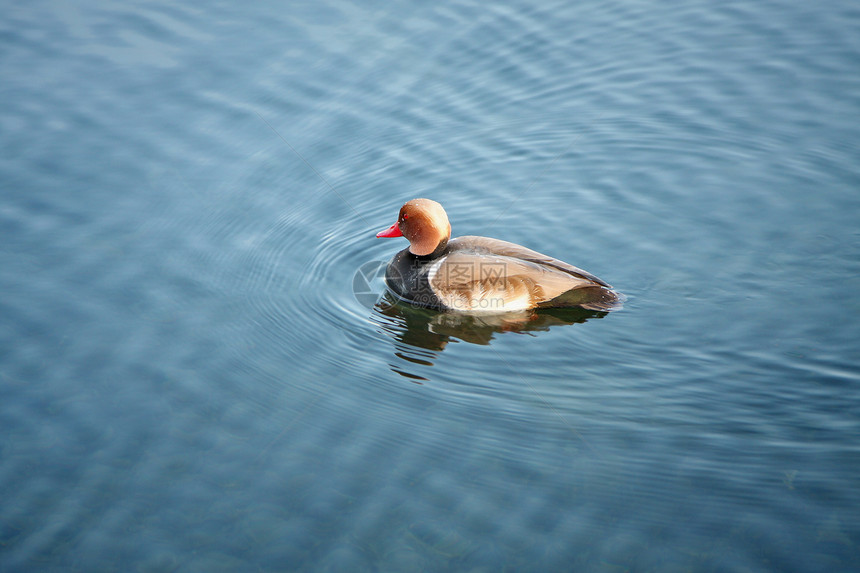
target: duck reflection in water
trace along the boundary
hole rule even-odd
[[[375,305],[372,319],[380,326],[382,331],[394,339],[395,355],[406,362],[423,366],[432,366],[439,352],[443,351],[450,342],[462,341],[474,344],[489,345],[498,333],[514,333],[534,335],[538,332],[547,331],[554,326],[570,325],[604,317],[608,312],[583,309],[579,307],[535,309],[506,313],[480,315],[440,311],[411,305],[386,292]],[[401,366],[390,364],[392,370],[408,378],[419,381],[427,378],[405,371]]]

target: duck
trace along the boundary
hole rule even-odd
[[[388,289],[398,298],[412,305],[439,310],[476,314],[518,312],[543,308],[579,307],[590,310],[607,312],[621,308],[624,296],[612,289],[610,284],[582,269],[514,243],[482,236],[463,236],[451,239],[451,227],[447,214],[441,204],[431,199],[417,198],[406,202],[401,208],[396,223],[376,234],[377,238],[405,237],[410,243],[408,247],[395,254],[386,269],[385,280]]]

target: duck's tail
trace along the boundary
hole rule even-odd
[[[550,301],[546,306],[557,307],[580,307],[589,310],[604,312],[616,311],[621,309],[626,298],[623,294],[610,289],[597,286],[589,286],[570,290]]]

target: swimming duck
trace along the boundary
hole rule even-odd
[[[605,281],[577,267],[510,242],[479,236],[465,236],[451,239],[451,227],[446,213],[439,203],[429,199],[420,198],[408,201],[401,207],[397,221],[386,230],[378,233],[377,237],[406,237],[411,244],[395,255],[386,269],[386,284],[395,295],[412,304],[442,310],[475,313],[521,311],[536,308],[561,307],[580,307],[591,310],[608,311],[620,308],[622,299]]]

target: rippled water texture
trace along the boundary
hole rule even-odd
[[[7,5],[0,23],[0,521],[0,571],[856,571],[860,565],[860,352],[860,12],[852,2],[660,3],[254,3],[209,5],[89,2],[32,2]],[[385,296],[377,270],[406,242],[373,237],[393,221],[402,202],[425,195],[444,204],[456,234],[488,235],[524,245],[589,270],[628,296],[624,309],[607,315],[574,309],[513,316],[461,317],[410,308]]]

